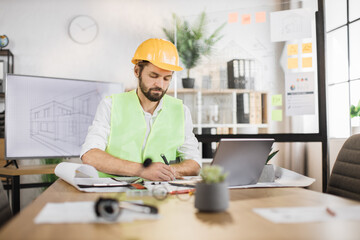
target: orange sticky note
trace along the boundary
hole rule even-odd
[[[311,68],[312,66],[312,57],[305,57],[307,58],[302,58],[302,67],[305,68]]]
[[[233,13],[229,13],[228,16],[228,23],[234,23],[238,22],[238,13],[236,12],[231,12]]]
[[[266,22],[266,12],[257,12],[255,15],[255,19],[256,23],[261,23]]]
[[[242,22],[240,22],[244,25],[250,24],[251,22],[251,15],[249,14],[245,14],[243,15],[242,16]]]
[[[312,43],[303,43],[302,46],[302,53],[312,53]]]
[[[298,68],[298,58],[288,58],[288,69],[294,69]]]
[[[287,55],[289,56],[293,55],[297,55],[298,53],[298,44],[288,44],[287,47]]]

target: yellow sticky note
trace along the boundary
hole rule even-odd
[[[298,53],[298,44],[288,44],[287,47],[287,55],[289,56],[293,55],[297,55]]]
[[[242,22],[240,22],[244,25],[252,23],[251,22],[251,15],[249,14],[245,14],[243,15],[242,16]]]
[[[311,68],[312,66],[312,57],[305,57],[307,58],[302,58],[302,67],[305,68]]]
[[[280,109],[274,109],[276,110],[272,110],[272,112],[271,117],[272,121],[282,121],[282,110]]]
[[[303,44],[302,45],[302,53],[312,53],[312,43],[305,43]]]
[[[282,106],[282,95],[280,94],[276,95],[272,95],[272,100],[271,102],[272,106]]]
[[[238,13],[236,12],[231,12],[233,13],[229,13],[228,16],[228,23],[234,23],[238,22]]]
[[[261,23],[266,22],[266,12],[257,12],[255,15],[255,19],[256,23]]]
[[[288,69],[294,69],[298,68],[298,58],[288,58]]]

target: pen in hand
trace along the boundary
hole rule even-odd
[[[160,154],[160,156],[161,156],[163,160],[166,165],[169,165],[169,163],[167,159],[164,154]]]

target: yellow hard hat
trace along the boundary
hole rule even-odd
[[[167,40],[161,39],[152,38],[147,40],[140,44],[135,53],[131,63],[136,64],[140,61],[145,60],[150,62],[156,66],[162,69],[172,71],[180,71],[184,69],[179,66],[179,58],[177,50],[174,44]]]

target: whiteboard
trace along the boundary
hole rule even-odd
[[[89,127],[92,123],[99,103],[103,98],[112,94],[123,92],[124,90],[123,84],[119,83],[102,82],[34,76],[29,76],[8,74],[6,78],[5,115],[5,159],[32,158],[59,157],[75,157],[80,155],[81,146],[84,142]]]

